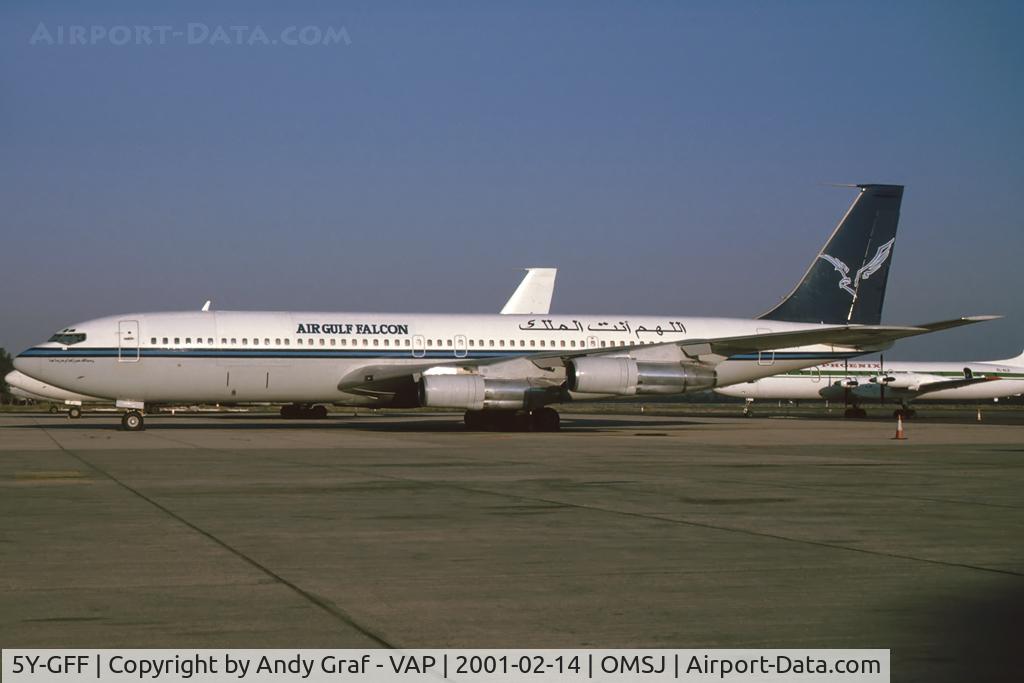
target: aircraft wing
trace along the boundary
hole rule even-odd
[[[398,364],[372,364],[358,368],[345,376],[338,383],[339,390],[375,393],[396,391],[415,380],[415,376],[434,368],[447,367],[472,371],[483,367],[525,360],[540,368],[552,368],[563,365],[569,360],[582,357],[633,354],[637,359],[682,360],[699,358],[712,365],[738,354],[816,345],[827,345],[858,348],[886,345],[900,339],[992,319],[999,316],[974,316],[916,326],[857,325],[827,326],[813,329],[749,335],[680,340],[655,344],[642,344],[595,349],[554,349],[509,357],[432,359]]]
[[[962,378],[954,380],[947,380],[924,383],[912,390],[918,395],[951,389],[954,389],[977,384],[994,381],[999,381],[1001,378],[994,376],[978,376],[970,378]]]

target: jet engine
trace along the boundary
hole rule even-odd
[[[432,375],[424,376],[420,384],[420,405],[427,407],[450,408],[459,408],[471,410],[529,410],[550,401],[548,395],[553,389],[557,394],[557,388],[534,387],[524,380],[487,379],[478,375]]]
[[[567,386],[570,391],[582,393],[629,395],[640,394],[675,394],[711,388],[716,385],[716,373],[712,368],[696,363],[643,362],[628,358],[582,357],[569,361],[567,369]]]

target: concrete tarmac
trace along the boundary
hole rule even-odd
[[[290,421],[252,415],[149,417],[145,433],[123,433],[112,414],[81,418],[0,413],[0,646],[19,647],[891,647],[895,680],[1017,680],[1024,629],[1024,426],[908,422],[906,441],[893,441],[894,423],[862,421],[565,415],[561,434],[465,433],[455,415],[385,415]]]

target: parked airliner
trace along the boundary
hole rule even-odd
[[[524,269],[525,275],[501,310],[502,315],[546,315],[549,311],[558,269],[533,267]],[[24,399],[51,403],[51,412],[56,412],[56,404],[68,405],[68,418],[76,419],[81,417],[83,404],[109,403],[110,401],[65,390],[32,378],[14,369],[4,377],[11,390],[12,394]],[[326,409],[321,405],[305,411],[298,406],[289,405],[282,408],[282,417],[327,417]],[[207,313],[211,310],[212,302],[207,300],[200,310]]]
[[[1014,358],[994,361],[938,362],[918,362],[896,361],[882,363],[863,360],[828,363],[805,369],[797,370],[714,390],[721,394],[749,399],[744,413],[749,415],[750,405],[755,399],[776,400],[817,400],[840,401],[851,404],[846,410],[847,417],[862,417],[866,414],[860,403],[885,400],[898,402],[900,406],[893,414],[908,417],[915,413],[908,404],[913,401],[952,400],[969,401],[988,400],[1024,394],[1024,353]]]
[[[643,394],[673,394],[724,386],[887,348],[898,339],[975,322],[989,317],[962,318],[919,326],[879,325],[902,199],[902,185],[859,185],[857,197],[797,286],[778,306],[756,319],[581,314],[546,316],[213,311],[127,314],[86,321],[62,330],[16,357],[15,367],[30,376],[76,392],[112,399],[123,410],[122,427],[131,431],[142,429],[145,404],[176,401],[329,403],[389,407],[421,406],[464,409],[468,428],[496,425],[545,431],[559,429],[559,415],[548,404],[574,400]]]

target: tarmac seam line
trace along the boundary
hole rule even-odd
[[[448,482],[418,479],[386,474],[379,471],[367,472],[359,466],[339,466],[305,462],[301,464],[359,474],[365,476],[378,476],[382,478],[442,488],[446,488],[522,501],[542,503],[648,520],[783,541],[816,547],[820,547],[900,560],[919,562],[939,566],[979,571],[1007,576],[1024,577],[1024,573],[963,563],[945,561],[829,543],[746,529],[712,524],[639,512],[633,512],[512,493],[470,487]],[[218,451],[241,457],[254,457],[228,448],[211,448],[206,450]],[[281,462],[280,458],[258,455],[260,459]],[[162,437],[169,441],[187,444],[169,437]]]
[[[178,514],[76,453],[67,449],[54,438],[41,424],[41,428],[60,450],[123,489],[147,503],[179,523],[201,535],[248,564],[278,583],[286,587],[330,616],[352,628],[383,647],[394,649],[397,647],[372,630],[360,624],[350,615],[332,603],[307,591],[221,539]]]

